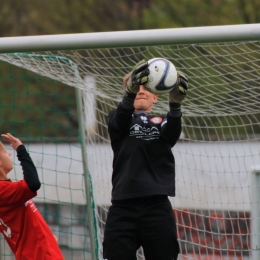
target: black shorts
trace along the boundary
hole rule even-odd
[[[146,260],[176,260],[179,253],[179,245],[177,240],[176,225],[170,201],[169,201],[167,196],[153,196],[141,198],[114,201],[109,209],[108,216],[106,221],[103,245],[103,258],[106,260],[137,260],[136,251],[142,246]]]

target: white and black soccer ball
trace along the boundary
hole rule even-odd
[[[177,71],[174,65],[168,60],[164,58],[154,58],[149,60],[148,61],[148,66],[150,73],[148,77],[148,82],[144,84],[144,87],[149,91],[155,94],[167,93],[168,92],[172,90],[175,85],[177,81],[178,76],[177,75]]]

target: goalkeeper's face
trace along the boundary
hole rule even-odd
[[[141,84],[140,89],[136,96],[134,103],[135,110],[144,110],[147,112],[151,112],[151,111],[153,104],[157,102],[158,96],[157,94],[154,94],[145,89]]]

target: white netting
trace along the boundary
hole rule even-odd
[[[183,135],[173,150],[176,161],[176,178],[177,196],[171,200],[175,212],[181,249],[180,259],[236,259],[251,259],[251,253],[257,249],[252,247],[250,226],[253,220],[250,214],[252,201],[251,190],[254,185],[259,189],[258,184],[250,182],[251,167],[260,163],[259,151],[260,127],[260,113],[259,109],[260,97],[260,42],[248,42],[180,45],[92,50],[65,51],[23,54],[19,53],[0,55],[0,59],[10,63],[83,90],[84,94],[85,123],[87,131],[87,156],[90,173],[92,177],[95,202],[98,214],[100,242],[102,241],[103,231],[107,209],[110,203],[112,155],[106,125],[106,115],[121,99],[123,94],[122,79],[125,73],[129,72],[136,62],[144,58],[163,57],[168,59],[189,78],[189,89],[187,97],[182,106],[183,116]],[[163,94],[153,109],[154,115],[168,112],[167,94]],[[144,259],[140,250],[139,259]]]

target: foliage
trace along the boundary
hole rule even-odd
[[[111,1],[103,0],[67,0],[59,1],[47,0],[43,1],[10,0],[1,2],[0,23],[0,37],[78,33],[131,30],[187,27],[254,23],[260,23],[260,2],[255,0],[182,0],[178,1],[166,0],[115,0]],[[69,105],[64,102],[68,96],[73,97],[72,88],[66,97],[60,83],[36,76],[22,70],[18,71],[14,68],[10,71],[10,67],[0,62],[0,88],[1,94],[0,98],[2,123],[0,125],[2,132],[9,131],[11,121],[15,121],[21,132],[25,135],[37,137],[39,129],[44,132],[43,136],[49,136],[53,134],[75,138],[77,133],[67,133],[66,126],[72,127],[76,132],[77,126],[77,120],[75,120],[75,110],[69,120],[63,120],[63,111],[67,111]],[[43,117],[51,122],[57,120],[62,127],[54,129],[47,125],[36,128],[39,117]],[[48,103],[57,105],[57,114],[51,114],[47,107]],[[23,123],[24,116],[31,122],[30,127],[26,129]],[[205,52],[206,63],[221,62],[208,57]],[[218,78],[210,78],[212,86],[220,83]],[[18,73],[25,73],[27,80],[26,85]],[[213,118],[214,123],[225,124],[217,118]],[[53,91],[61,94],[59,98],[54,98]],[[186,63],[187,68],[192,67],[192,58],[190,63]],[[205,122],[202,118],[199,123],[203,126]],[[39,93],[44,89],[46,96]],[[16,108],[9,104],[11,99]],[[200,78],[199,71],[194,78]],[[188,54],[192,55],[192,51],[187,50]],[[194,124],[192,117],[188,120]],[[22,87],[27,94],[21,92]],[[36,108],[29,110],[28,106]],[[175,64],[181,66],[180,61]],[[42,79],[36,82],[35,78]],[[211,91],[209,88],[202,91]],[[12,126],[15,132],[17,127]],[[227,95],[226,100],[229,100]]]
[[[40,77],[29,71],[15,67],[6,63],[0,63],[1,67],[0,80],[0,102],[1,106],[0,115],[0,125],[1,133],[11,132],[13,134],[23,138],[30,138],[31,141],[39,138],[47,140],[50,138],[57,141],[61,138],[65,141],[76,141],[78,134],[78,126],[75,99],[74,89],[57,82],[44,77]]]
[[[43,1],[37,0],[33,1],[21,0],[9,0],[1,2],[0,24],[1,22],[0,36],[4,37],[11,36],[41,35],[52,34],[75,33],[128,30],[167,28],[217,25],[255,23],[260,23],[260,2],[255,0],[182,0],[178,1],[166,0],[113,0],[113,2],[105,0],[75,0],[71,1],[67,0],[59,1],[47,0]]]

